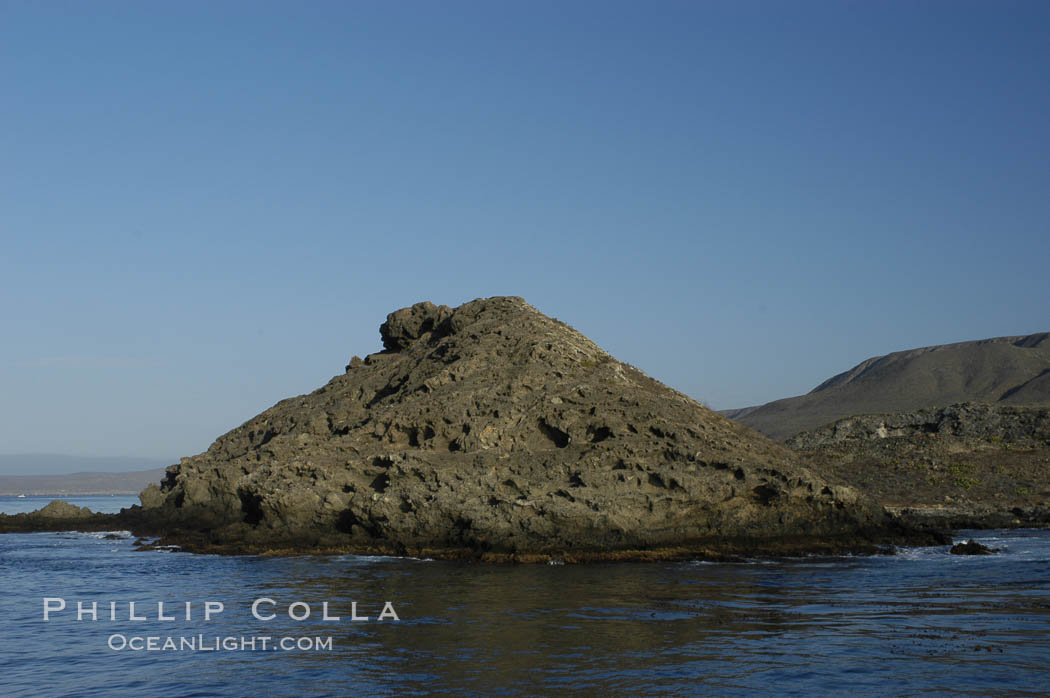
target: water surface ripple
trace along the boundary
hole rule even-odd
[[[950,556],[946,547],[906,550],[888,557],[709,563],[499,566],[371,557],[218,557],[169,552],[133,552],[133,540],[93,534],[57,533],[0,536],[0,578],[4,634],[0,665],[0,693],[7,695],[300,695],[547,694],[736,694],[754,691],[787,694],[1046,693],[1050,688],[1050,531],[964,532],[1003,552],[989,557]],[[111,650],[107,641],[113,636],[332,637],[331,650],[163,651]],[[258,621],[249,613],[252,601],[262,596],[277,600],[275,620]],[[76,601],[99,601],[99,621],[76,620]],[[42,621],[43,597],[64,597],[70,608]],[[286,607],[297,600],[311,605],[310,619],[291,621]],[[226,609],[208,622],[203,621],[203,601],[221,601]],[[156,601],[178,610],[177,621],[157,621]],[[401,621],[376,621],[384,601],[391,601]],[[128,600],[149,617],[145,622],[128,620]],[[352,600],[369,622],[350,621]],[[322,601],[341,621],[321,620]],[[109,601],[119,601],[117,621],[108,620]],[[184,602],[191,601],[194,617],[188,621],[181,616]]]

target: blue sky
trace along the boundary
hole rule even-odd
[[[617,356],[716,408],[743,406],[801,393],[872,355],[929,344],[1050,330],[1050,137],[1050,5],[1040,2],[217,2],[0,2],[0,451],[180,457],[204,450],[214,438],[286,396],[308,392],[341,371],[349,356],[379,350],[378,326],[389,311],[425,299],[453,305],[481,296],[518,295],[579,329]]]

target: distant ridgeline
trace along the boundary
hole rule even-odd
[[[809,394],[723,413],[787,444],[811,467],[831,481],[866,491],[908,523],[954,528],[1050,525],[1050,332],[921,348],[870,359],[824,382]]]
[[[1050,332],[1031,335],[1005,337],[912,349],[869,359],[849,370],[829,379],[805,395],[774,401],[760,406],[724,411],[725,415],[782,442],[800,432],[823,426],[842,418],[863,414],[907,412],[968,402],[1020,405],[1050,404]]]
[[[162,468],[132,472],[86,472],[52,475],[0,475],[0,495],[52,495],[137,494],[148,485],[161,479],[166,471]]]

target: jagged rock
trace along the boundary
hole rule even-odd
[[[61,500],[53,500],[40,509],[28,513],[8,514],[0,514],[0,533],[31,532],[74,530],[84,531],[93,530],[111,530],[149,522],[138,517],[141,509],[135,507],[136,511],[123,510],[120,514],[101,514],[92,512],[88,507],[80,507]]]
[[[977,542],[972,539],[970,541],[955,544],[950,548],[949,553],[956,555],[986,555],[998,552],[998,549],[994,549]]]
[[[76,519],[89,518],[93,516],[93,512],[87,507],[80,507],[61,500],[53,500],[40,509],[29,514],[33,516],[52,519]]]
[[[167,533],[167,540],[198,549],[246,550],[289,549],[456,555],[516,556],[570,554],[568,560],[661,550],[784,551],[857,546],[899,535],[883,511],[847,487],[832,486],[802,466],[791,450],[721,416],[610,356],[581,334],[513,296],[474,300],[454,309],[426,302],[391,313],[379,330],[386,350],[349,363],[345,372],[308,395],[287,399],[219,438],[207,451],[171,467],[160,487],[142,493],[143,514]]]
[[[165,496],[161,491],[158,484],[153,483],[149,485],[138,495],[143,508],[149,509],[162,506],[164,502]]]
[[[452,311],[447,305],[435,306],[432,302],[426,301],[394,312],[388,315],[386,322],[380,326],[380,332],[384,347],[389,351],[399,351],[406,348],[426,333],[434,333],[443,327],[443,323],[451,317]]]

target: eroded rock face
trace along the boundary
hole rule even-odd
[[[1045,525],[1050,522],[1050,407],[963,403],[945,407],[898,413],[856,415],[795,436],[787,442],[811,468],[833,482],[862,489],[911,526],[949,528],[994,528]]]
[[[287,399],[219,438],[207,451],[171,467],[164,482],[142,493],[144,512],[174,530],[193,531],[218,544],[234,541],[244,549],[321,548],[402,553],[451,554],[464,551],[520,555],[574,551],[582,554],[720,544],[729,541],[810,541],[886,534],[886,517],[849,488],[831,486],[803,467],[791,450],[717,414],[612,357],[581,334],[512,296],[471,301],[455,309],[423,302],[390,314],[380,330],[385,351],[349,362],[346,372],[310,394]]]
[[[807,449],[919,436],[950,438],[958,441],[1003,442],[1029,441],[1035,447],[1042,446],[1050,437],[1050,407],[1023,407],[995,404],[961,403],[945,407],[898,413],[857,415],[842,419],[819,428],[797,434],[786,442],[794,449]]]

